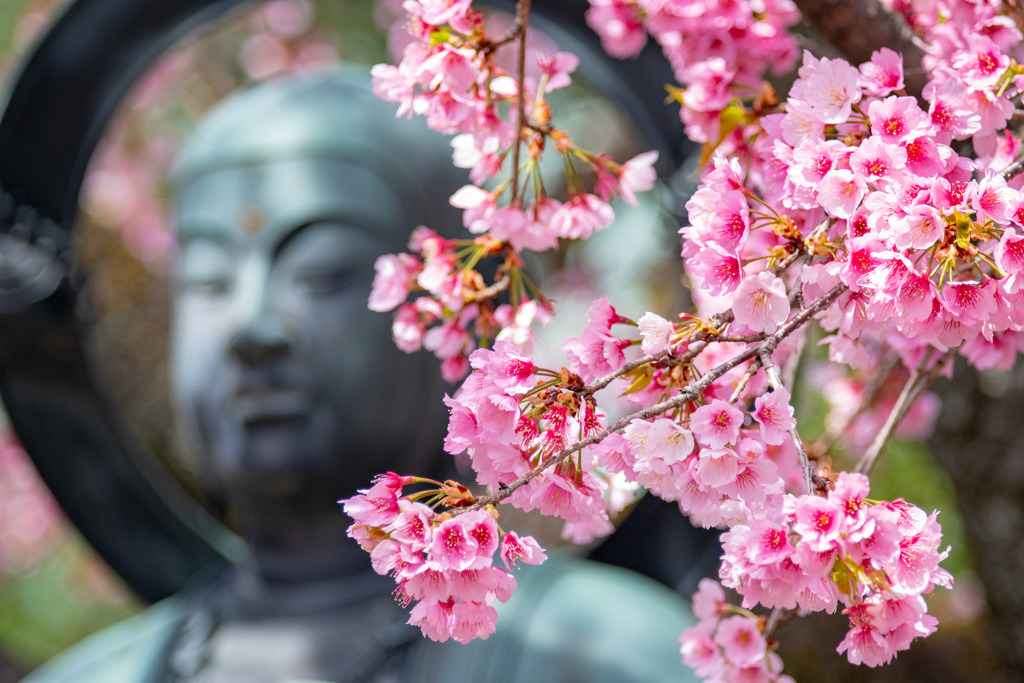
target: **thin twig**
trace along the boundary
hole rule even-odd
[[[516,16],[512,25],[508,28],[504,34],[497,39],[488,42],[486,48],[492,52],[505,45],[517,39],[523,26],[525,25],[520,10],[520,6],[517,4]],[[526,19],[528,22],[529,12],[527,9]]]
[[[789,616],[785,613],[791,611],[784,608],[776,607],[772,609],[767,621],[763,637],[768,638],[776,629],[780,625],[780,621]]]
[[[1024,157],[1021,157],[1001,173],[1003,179],[1008,181],[1015,177],[1024,171]]]
[[[788,357],[782,371],[782,381],[785,386],[795,386],[797,372],[806,346],[807,334],[807,327],[797,336],[797,347],[794,353]]]
[[[761,363],[759,359],[755,359],[739,382],[728,402],[731,404],[735,404],[751,379],[761,367]]]
[[[592,394],[608,386],[613,381],[637,368],[648,364],[661,362],[671,357],[672,353],[671,350],[648,355],[626,363],[616,370],[586,386],[581,392],[585,394]]]
[[[855,472],[865,474],[869,472],[883,451],[900,423],[919,396],[934,382],[945,366],[956,354],[958,346],[948,350],[936,361],[926,375],[925,370],[933,354],[928,353],[914,369],[904,386],[884,425],[859,461],[854,469]]]
[[[856,418],[870,408],[889,375],[899,362],[899,356],[895,353],[891,353],[884,358],[867,389],[856,410],[848,414],[844,420],[836,427],[830,428],[821,444],[824,451],[829,450],[850,426]]]
[[[798,453],[807,493],[812,493],[812,476],[810,463],[805,446],[800,436],[796,426],[790,428],[790,434]],[[761,364],[764,368],[772,388],[778,390],[784,388],[769,350],[762,350],[758,356]]]
[[[518,91],[517,95],[516,136],[513,150],[512,173],[511,204],[516,207],[519,197],[519,184],[520,152],[523,128],[526,119],[525,110],[525,73],[526,51],[526,38],[531,6],[531,0],[519,0],[517,4],[515,21],[519,31],[518,39],[517,76]]]

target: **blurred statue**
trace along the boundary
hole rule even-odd
[[[198,437],[206,488],[249,544],[248,559],[212,576],[199,577],[179,595],[90,639],[25,680],[116,683],[198,681],[234,683],[436,681],[685,681],[675,638],[691,621],[678,594],[631,572],[590,562],[554,558],[542,566],[518,573],[520,588],[501,612],[498,631],[485,642],[439,645],[423,638],[391,596],[392,580],[372,573],[368,557],[345,533],[349,522],[336,503],[384,471],[444,476],[450,460],[440,449],[446,424],[436,361],[427,354],[403,355],[390,340],[390,319],[365,307],[377,255],[402,250],[412,227],[422,223],[443,231],[462,222],[446,200],[459,184],[443,141],[415,123],[395,119],[390,107],[372,96],[366,76],[340,75],[288,79],[250,89],[223,103],[199,126],[180,157],[175,184],[175,209],[180,255],[174,306],[173,375],[180,419]]]

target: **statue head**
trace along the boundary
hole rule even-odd
[[[225,101],[199,125],[183,151],[176,172],[174,206],[180,251],[172,337],[173,377],[179,414],[194,427],[204,450],[204,470],[209,485],[225,499],[316,500],[328,505],[368,484],[375,473],[428,471],[439,452],[444,424],[436,364],[425,353],[410,357],[396,349],[390,337],[390,317],[366,309],[375,258],[381,254],[403,250],[411,229],[424,223],[441,230],[459,220],[446,200],[461,182],[452,169],[443,140],[415,122],[395,119],[392,107],[373,96],[367,75],[341,74],[291,78],[254,87]]]

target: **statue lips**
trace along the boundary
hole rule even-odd
[[[315,406],[313,393],[307,389],[296,387],[273,386],[267,387],[241,390],[235,394],[229,403],[229,414],[233,415],[237,421],[246,427],[258,427],[290,422],[311,416]]]

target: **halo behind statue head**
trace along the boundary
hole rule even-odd
[[[0,392],[13,426],[46,482],[72,521],[102,556],[144,599],[155,600],[176,592],[195,572],[233,552],[229,535],[156,472],[149,472],[124,430],[89,367],[84,324],[78,316],[80,287],[70,246],[82,179],[92,151],[124,94],[155,58],[175,41],[240,4],[243,0],[181,0],[149,3],[136,0],[75,0],[44,36],[14,83],[0,122],[0,236],[14,235],[34,253],[10,272],[0,260]],[[538,26],[584,58],[585,74],[595,88],[622,103],[650,145],[659,149],[664,170],[683,161],[693,148],[685,141],[674,110],[662,104],[661,85],[672,80],[671,70],[653,45],[637,59],[623,62],[609,58],[583,20],[588,0],[552,0],[534,7]],[[513,0],[490,0],[488,4],[510,11]],[[42,287],[28,286],[44,275],[41,281],[59,283]]]

